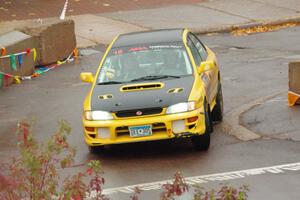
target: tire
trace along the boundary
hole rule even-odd
[[[210,109],[205,99],[204,103],[205,119],[205,133],[201,135],[196,135],[191,137],[191,139],[195,149],[205,151],[209,149],[210,143],[210,135],[213,130],[211,118]]]
[[[95,154],[99,153],[104,150],[104,146],[90,146],[88,147],[90,152],[90,153]]]
[[[222,87],[220,82],[219,80],[218,87],[218,92],[216,98],[216,104],[212,112],[212,121],[215,122],[221,122],[223,118],[223,104],[224,106],[223,102]]]

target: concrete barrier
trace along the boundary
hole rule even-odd
[[[292,106],[300,103],[300,61],[296,61],[294,62],[290,62],[289,65],[289,91],[288,95],[289,105]]]
[[[300,94],[300,61],[296,61],[298,62],[290,62],[289,65],[289,87],[290,91],[294,92],[298,94]]]
[[[37,46],[37,42],[36,38],[21,32],[17,31],[14,31],[7,33],[0,36],[0,48],[4,48],[6,49],[6,53],[7,55],[25,51],[28,47],[30,49],[38,47]],[[0,71],[9,74],[20,76],[26,76],[31,75],[34,71],[34,67],[38,63],[34,62],[33,56],[33,52],[28,55],[23,55],[22,58],[22,63],[23,64],[19,65],[18,61],[16,62],[17,70],[13,70],[11,66],[10,60],[11,59],[7,58],[0,59]],[[7,84],[11,84],[14,80],[10,77],[7,81]]]
[[[29,27],[24,28],[23,32],[29,35],[36,37],[39,45],[37,49],[39,53],[38,62],[39,65],[45,65],[53,63],[57,61],[57,60],[61,60],[67,58],[72,52],[76,46],[76,42],[74,22],[73,20],[67,20],[49,19],[43,21],[40,23],[36,23]]]
[[[32,75],[36,66],[42,66],[54,63],[58,61],[67,58],[73,51],[76,47],[76,42],[74,22],[73,20],[60,20],[52,18],[39,22],[35,22],[31,24],[19,31],[14,31],[4,34],[0,36],[0,50],[3,46],[6,50],[6,54],[15,54],[20,52],[24,52],[26,49],[30,49],[35,48],[37,53],[36,61],[34,63],[33,53],[29,53],[31,54],[22,56],[23,64],[20,66],[17,61],[17,70],[13,70],[9,58],[4,59],[0,59],[0,71],[14,76],[27,76]],[[12,78],[7,79],[9,80],[4,80],[5,84],[10,84],[15,80]]]

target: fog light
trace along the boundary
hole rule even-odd
[[[172,127],[173,133],[181,133],[185,131],[185,120],[176,120],[178,121],[173,121],[172,123]]]
[[[198,117],[196,116],[194,117],[188,118],[187,122],[188,120],[188,123],[190,123],[194,122],[198,120]]]
[[[94,132],[95,130],[95,128],[93,127],[85,127],[86,130],[90,132]]]
[[[109,128],[98,128],[97,132],[97,136],[98,138],[102,138],[105,139],[110,138],[110,133]]]

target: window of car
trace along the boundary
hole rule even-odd
[[[181,76],[192,75],[193,71],[190,61],[185,48],[182,43],[167,43],[165,44],[153,44],[141,45],[125,47],[116,47],[111,49],[106,58],[101,68],[97,79],[99,84],[109,82],[128,82],[147,76],[174,76],[179,77]]]
[[[201,57],[201,60],[204,61],[207,59],[207,53],[206,49],[199,39],[193,34],[190,34],[189,36],[197,50]]]
[[[189,35],[187,39],[187,44],[190,49],[194,59],[195,63],[197,67],[201,65],[200,64],[202,60],[202,59],[196,47],[192,41]]]

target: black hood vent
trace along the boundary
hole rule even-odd
[[[122,87],[121,86],[121,91],[125,92],[136,91],[143,90],[160,89],[164,86],[163,85],[162,83],[146,83],[142,84],[138,84],[130,85],[126,85]]]

